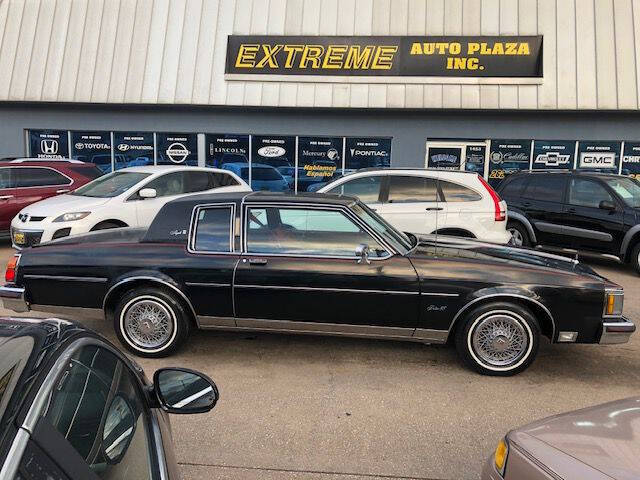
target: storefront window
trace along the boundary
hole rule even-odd
[[[197,134],[169,133],[156,133],[157,151],[157,164],[172,165],[185,165],[198,166]]]
[[[640,178],[640,142],[625,142],[622,163],[622,169],[621,173],[635,178]]]
[[[154,165],[154,145],[153,134],[148,132],[114,132],[114,164],[115,170],[127,167]]]
[[[247,167],[249,162],[249,135],[221,134],[206,134],[205,138],[206,146],[206,166],[218,168],[225,168],[224,164],[240,164],[238,166],[243,166]],[[234,167],[227,167],[228,170]]]
[[[614,173],[618,173],[621,147],[621,142],[595,141],[580,141],[578,144],[578,154],[577,169],[607,172]]]
[[[391,155],[392,141],[391,137],[385,138],[353,137],[346,138],[345,161],[345,174],[349,172],[364,168],[389,168],[391,165]]]
[[[110,173],[112,170],[112,159],[111,136],[110,132],[106,131],[98,132],[71,132],[71,157],[78,160],[95,164],[103,173]]]
[[[28,134],[29,140],[29,156],[39,158],[68,158],[69,154],[68,143],[68,132],[59,130],[29,130]]]
[[[294,189],[293,177],[286,173],[292,173],[291,169],[295,167],[295,151],[296,137],[290,136],[262,136],[256,135],[251,138],[252,149],[251,162],[251,188],[256,191],[260,190],[277,191],[290,191]],[[249,180],[241,175],[244,167],[238,167],[241,172],[235,171],[247,182]]]
[[[343,137],[298,137],[297,192],[315,191],[342,174],[343,146]],[[296,172],[291,166],[280,170],[291,186]]]
[[[521,140],[499,139],[497,140],[491,140],[490,154],[489,159],[489,183],[495,187],[507,176],[522,170],[530,169],[531,140]]]
[[[575,152],[575,141],[549,140],[534,140],[532,169],[572,169],[574,164]]]

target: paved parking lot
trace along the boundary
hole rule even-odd
[[[174,416],[172,420],[177,457],[182,466],[184,479],[242,479],[279,480],[401,478],[438,479],[478,479],[482,464],[506,430],[544,416],[638,394],[640,382],[640,335],[636,335],[628,345],[616,346],[542,345],[538,359],[528,371],[513,378],[487,378],[463,369],[453,348],[399,342],[269,334],[198,332],[178,355],[168,359],[139,361],[150,377],[161,366],[182,366],[200,370],[211,376],[220,386],[221,399],[215,410],[207,415]],[[627,267],[605,262],[591,263],[603,275],[623,285],[626,291],[625,314],[634,320],[640,318],[640,279]],[[117,343],[111,327],[99,319],[84,322]],[[0,261],[6,262],[12,251],[6,244],[0,248]]]

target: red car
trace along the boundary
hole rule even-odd
[[[0,237],[9,236],[10,223],[17,213],[25,206],[46,198],[71,191],[102,175],[101,171],[94,164],[68,159],[54,159],[15,158],[0,160]]]

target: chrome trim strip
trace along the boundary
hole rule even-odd
[[[545,311],[552,323],[552,328],[551,343],[555,342],[554,341],[556,329],[556,323],[548,308],[539,301],[533,298],[522,295],[509,293],[498,293],[494,294],[490,294],[479,297],[472,300],[463,306],[455,315],[448,329],[448,334],[449,336],[456,322],[461,315],[466,310],[472,305],[480,301],[496,297],[505,297],[518,298],[530,301],[534,303]]]
[[[451,293],[431,292],[421,292],[421,295],[428,296],[437,296],[454,297],[458,297],[461,295],[457,293]]]
[[[432,343],[446,343],[448,335],[448,331],[446,330],[427,329],[417,328],[414,333],[413,337],[417,339],[423,340]]]
[[[409,291],[391,291],[383,290],[361,289],[349,289],[317,287],[288,286],[272,285],[239,284],[238,284],[233,286],[237,288],[270,289],[279,290],[315,291],[324,291],[340,293],[342,292],[349,293],[372,293],[381,294],[404,295],[420,295],[420,292],[416,291],[415,292]]]
[[[602,333],[598,343],[601,344],[618,344],[627,343],[634,332],[635,332],[636,328],[635,324],[623,317],[621,322],[603,322]]]
[[[30,435],[28,431],[22,427],[19,427],[16,434],[0,471],[0,480],[14,480],[20,464],[20,460],[22,457],[26,448]]]
[[[234,247],[236,208],[236,202],[228,202],[226,203],[220,203],[216,204],[212,203],[202,204],[197,205],[193,208],[189,226],[189,230],[187,240],[187,250],[189,253],[200,254],[236,254]],[[197,218],[200,210],[207,209],[214,209],[217,208],[231,209],[229,235],[229,250],[220,252],[201,250],[196,250],[195,243],[197,232]]]
[[[213,328],[220,327],[236,327],[236,321],[234,317],[224,317],[212,316],[201,315],[197,318],[201,329]]]
[[[186,287],[187,286],[200,287],[230,287],[233,286],[229,283],[223,283],[195,282],[185,282]]]
[[[156,412],[151,411],[149,415],[150,419],[152,434],[156,443],[154,451],[156,452],[158,464],[160,469],[160,480],[168,480],[169,478],[168,469],[165,456],[164,446],[164,442]]]
[[[14,287],[0,286],[0,299],[4,307],[18,313],[23,313],[30,310],[29,306],[25,299],[25,289],[21,287]]]
[[[554,224],[545,222],[534,222],[535,225],[540,231],[548,233],[564,235],[571,235],[598,241],[611,242],[613,239],[612,235],[608,233],[586,229],[579,228],[571,226]]]
[[[81,316],[84,318],[88,317],[95,318],[103,318],[104,316],[103,310],[96,308],[77,307],[61,306],[37,304],[31,304],[30,309],[34,311],[42,312],[61,315],[65,315],[73,317]]]
[[[63,281],[84,281],[90,283],[106,283],[109,279],[102,277],[89,277],[67,276],[52,275],[30,274],[25,274],[24,277],[26,279],[41,279]]]
[[[195,310],[191,302],[185,294],[176,286],[164,280],[155,277],[147,276],[136,276],[132,277],[128,277],[111,286],[105,295],[103,301],[102,309],[106,314],[106,304],[109,297],[113,290],[126,283],[138,280],[147,280],[165,285],[173,290],[180,295],[182,299],[186,302],[191,312],[196,323],[198,322]]]

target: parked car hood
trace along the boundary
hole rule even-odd
[[[31,204],[23,209],[21,213],[26,213],[32,216],[41,216],[45,217],[77,211],[89,211],[93,208],[99,207],[109,202],[110,198],[99,198],[75,195],[65,194],[53,197]]]
[[[640,471],[640,396],[612,402],[543,419],[511,432],[509,437],[541,461],[550,467],[549,452],[543,453],[544,447],[526,437],[531,437],[576,460],[617,480],[626,480],[637,479]]]
[[[507,262],[513,266],[521,265],[530,268],[534,267],[558,269],[567,272],[591,276],[601,280],[607,280],[588,266],[570,258],[526,248],[516,247],[484,242],[472,239],[439,235],[418,235],[418,244],[411,253],[411,257],[431,256],[437,255],[441,256],[463,258],[489,262]]]

